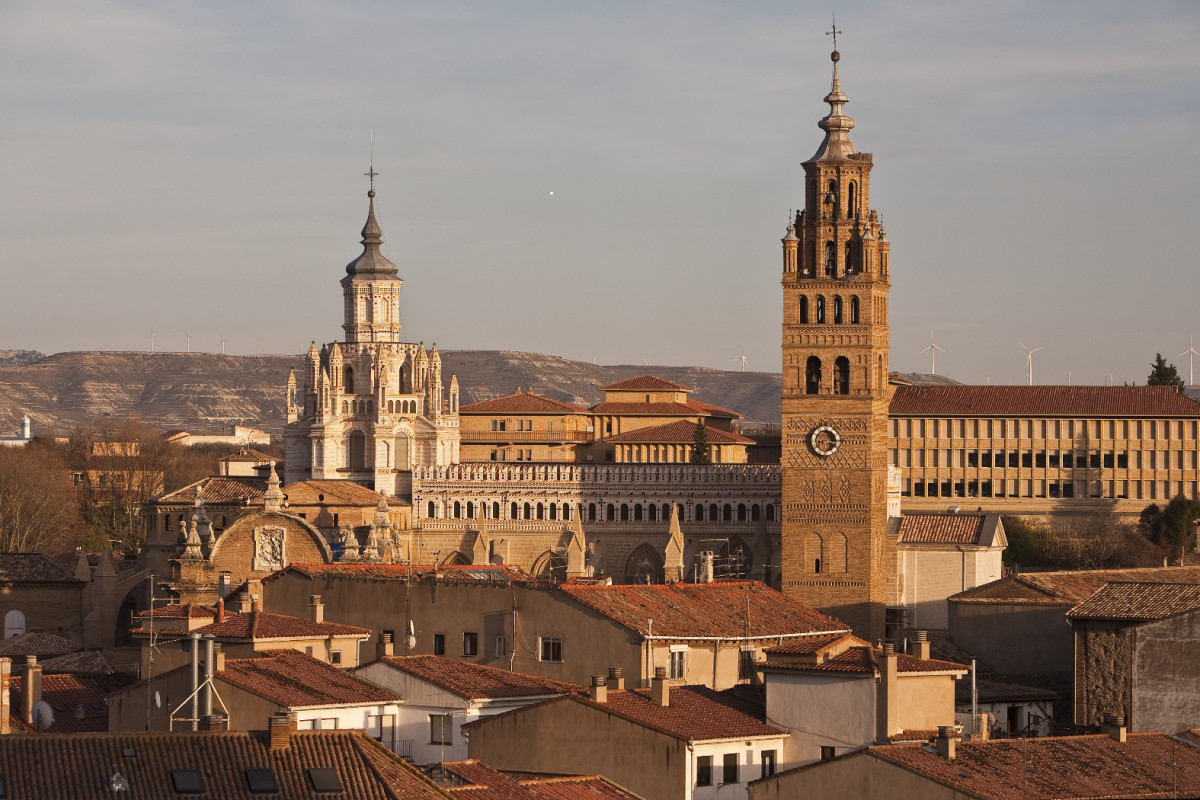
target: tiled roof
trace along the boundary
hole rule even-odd
[[[264,768],[273,771],[280,792],[268,795],[279,800],[302,800],[332,796],[365,800],[418,800],[453,797],[359,731],[324,730],[292,732],[287,748],[271,750],[268,737],[260,732],[178,733],[90,733],[66,735],[8,736],[0,738],[0,772],[10,797],[31,800],[111,800],[115,797],[146,798],[180,797],[173,790],[171,770],[198,770],[206,798],[245,798],[255,796],[248,792],[246,770]],[[311,768],[333,769],[343,790],[339,796],[312,793],[306,771]],[[114,793],[108,783],[115,770],[129,782],[128,792]]]
[[[220,639],[262,640],[267,639],[345,637],[354,636],[364,638],[370,636],[370,629],[333,622],[317,622],[297,617],[255,610],[238,614],[231,614],[222,622],[215,622],[192,631],[202,636],[210,634]]]
[[[225,456],[218,460],[225,462],[237,462],[268,463],[276,460],[275,457],[251,448],[242,448],[238,453]]]
[[[603,402],[590,408],[592,413],[625,416],[645,415],[652,416],[695,416],[700,415],[727,418],[742,418],[740,413],[691,400],[686,404],[670,402],[655,402],[647,403],[615,402]]]
[[[756,581],[721,581],[703,584],[629,585],[594,586],[571,584],[560,585],[557,590],[637,633],[659,637],[717,638],[770,637],[846,630],[847,626]]]
[[[823,635],[793,639],[782,644],[771,648],[768,652],[781,655],[798,656],[814,655],[831,645],[848,637],[860,641],[846,633],[835,633],[833,634]]]
[[[692,741],[768,736],[786,736],[786,731],[765,724],[763,707],[747,701],[741,693],[731,690],[718,692],[700,685],[674,686],[669,687],[668,706],[659,706],[650,699],[650,689],[607,691],[606,703],[591,702],[586,692],[568,695],[564,700],[582,703],[677,738]]]
[[[957,743],[955,760],[945,759],[927,745],[900,744],[872,746],[868,755],[889,762],[953,788],[967,797],[1001,800],[1033,800],[1037,798],[1200,797],[1200,749],[1180,743],[1161,733],[1130,734],[1123,744],[1106,735],[993,740]]]
[[[177,490],[161,495],[154,500],[160,504],[191,504],[195,501],[196,488],[200,486],[205,504],[219,504],[236,503],[240,501],[257,502],[262,500],[267,487],[267,479],[256,477],[215,476],[208,477]]]
[[[1020,573],[958,593],[949,599],[956,602],[979,603],[1070,605],[1081,603],[1108,582],[1168,583],[1200,583],[1200,566],[1159,567],[1101,570],[1037,572]]]
[[[311,578],[319,576],[352,580],[375,581],[403,581],[411,577],[417,580],[431,579],[436,574],[439,581],[472,582],[526,582],[537,583],[536,579],[524,572],[520,567],[509,565],[463,565],[447,566],[383,564],[302,564],[294,563],[262,579],[266,582],[276,580],[289,573],[295,573]]]
[[[44,732],[49,733],[68,733],[108,731],[108,706],[105,698],[108,694],[123,689],[134,682],[133,676],[120,673],[108,674],[51,674],[42,676],[42,699],[51,707],[53,714],[53,724]],[[14,669],[11,681],[11,725],[27,732],[38,732],[37,724],[27,725],[19,716],[18,703],[23,677],[18,669]]]
[[[474,759],[465,761],[446,762],[439,765],[440,770],[462,781],[462,785],[446,787],[452,795],[481,800],[637,800],[637,796],[598,776],[513,777]]]
[[[694,390],[690,387],[650,375],[643,375],[603,386],[598,387],[600,391],[683,391],[690,392]]]
[[[1068,612],[1067,617],[1079,619],[1105,619],[1135,621],[1157,620],[1193,611],[1200,609],[1200,584],[1182,584],[1168,583],[1150,584],[1131,582],[1116,582],[1107,584]]]
[[[82,650],[80,651],[44,659],[41,663],[44,674],[85,673],[113,673],[116,665],[100,650]]]
[[[998,703],[1030,701],[1055,700],[1059,698],[1055,692],[1041,688],[976,679],[975,683],[979,703]],[[970,681],[960,680],[955,682],[955,703],[960,704],[969,704],[972,699],[972,686]]]
[[[1170,387],[1148,386],[902,386],[897,388],[889,404],[889,412],[892,417],[915,416],[1048,416],[1162,417],[1167,416],[1200,417],[1200,404]]]
[[[581,688],[571,684],[492,667],[444,657],[427,655],[383,657],[384,663],[422,679],[468,700],[514,698],[558,695],[577,690]]]
[[[512,395],[477,402],[459,407],[459,414],[501,414],[510,413],[533,414],[552,414],[556,415],[586,413],[586,408],[569,403],[525,392],[519,392]]]
[[[986,518],[983,514],[907,514],[902,517],[900,525],[900,540],[904,543],[973,544],[977,544]]]
[[[851,647],[821,663],[790,661],[783,661],[771,656],[777,652],[776,647],[768,651],[768,661],[760,663],[760,667],[773,670],[873,674],[879,670],[882,657],[882,650],[871,646],[861,640],[856,640],[862,643]],[[907,654],[897,653],[897,673],[950,672],[965,672],[970,669],[966,665],[933,659],[920,659]]]
[[[226,660],[224,670],[217,675],[223,681],[287,707],[297,707],[360,703],[393,703],[401,700],[398,695],[299,651],[284,649],[263,651],[260,657]]]
[[[306,480],[292,483],[282,487],[285,498],[291,506],[321,503],[376,507],[383,496],[376,492],[350,480]],[[387,497],[389,505],[408,505],[397,497]],[[320,499],[323,494],[325,499]]]
[[[39,658],[58,656],[79,651],[82,647],[76,643],[54,634],[39,632],[32,632],[5,639],[0,642],[0,656],[14,657],[31,655],[35,655]]]
[[[634,430],[607,438],[609,443],[653,443],[692,444],[698,424],[688,419],[662,425]],[[754,441],[740,435],[713,428],[706,427],[708,441],[712,444],[754,444]]]
[[[171,604],[137,612],[137,618],[147,618],[152,616],[156,619],[199,619],[203,618],[212,619],[217,615],[215,609],[209,606],[192,603],[184,604]]]
[[[27,553],[8,552],[0,554],[0,583],[20,584],[39,583],[78,584],[82,583],[73,573],[54,561],[39,553]]]

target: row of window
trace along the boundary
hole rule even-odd
[[[490,450],[490,461],[506,461],[511,460],[518,461],[533,461],[533,450],[521,448],[504,448]],[[515,456],[510,459],[510,455]]]
[[[507,426],[512,420],[499,419],[490,421],[490,430],[494,432],[502,432],[507,430]],[[516,431],[530,431],[534,430],[532,419],[516,419]]]
[[[1008,419],[987,420],[975,419],[894,419],[890,421],[892,438],[1005,438],[1009,437],[1032,439],[1089,437],[1099,439],[1155,439],[1159,438],[1180,440],[1200,438],[1200,420],[1112,420]]]
[[[740,772],[739,753],[726,753],[722,757],[721,785],[741,783]],[[696,765],[696,786],[712,786],[714,779],[714,756],[697,756]],[[760,778],[770,777],[775,774],[777,767],[777,751],[773,749],[760,751]]]
[[[818,294],[814,300],[815,312],[813,321],[817,324],[825,324],[827,320],[826,298]],[[832,324],[844,324],[843,299],[835,295],[832,299]],[[858,324],[860,320],[860,305],[858,296],[850,297],[848,320],[849,324]],[[799,324],[806,324],[810,322],[809,298],[802,295],[799,299]]]
[[[891,449],[891,462],[893,466],[922,468],[931,467],[1005,468],[1094,469],[1197,469],[1200,453],[1194,450],[1114,452],[1048,451],[986,451],[954,449],[923,449],[903,450]]]
[[[551,663],[562,663],[562,636],[540,636],[539,641],[539,661]],[[479,634],[475,632],[464,632],[462,643],[462,657],[474,657],[479,655]],[[494,641],[493,658],[506,658],[509,654],[509,641],[507,635],[497,635]],[[446,641],[445,634],[437,633],[433,635],[433,645],[432,650],[434,655],[446,656]]]
[[[605,504],[589,503],[585,510],[582,504],[577,504],[578,509],[587,521],[664,522],[670,519],[672,504]],[[775,504],[717,504],[695,504],[691,520],[685,518],[689,507],[684,506],[685,521],[705,522],[740,522],[775,521]],[[543,520],[559,520],[570,521],[572,517],[572,503],[513,502],[508,507],[508,519]],[[476,519],[478,515],[488,519],[501,519],[501,502],[455,501],[445,507],[450,518]],[[428,500],[426,506],[426,517],[432,519],[438,516],[439,507],[436,501]]]
[[[977,497],[1072,498],[1166,500],[1179,494],[1200,500],[1200,488],[1195,481],[1140,481],[1114,480],[1102,481],[1014,480],[926,481],[905,479],[902,484],[901,496],[972,498]]]

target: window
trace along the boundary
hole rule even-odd
[[[280,792],[278,783],[272,769],[268,768],[252,768],[245,771],[248,787],[251,794],[276,794]]]
[[[562,663],[562,636],[550,636],[548,637],[540,637],[540,661],[555,663]]]
[[[478,653],[478,634],[475,632],[465,632],[463,636],[463,656],[476,656]]]
[[[342,662],[342,655],[341,651],[332,651],[330,654],[330,663],[333,665],[340,665]]]
[[[777,751],[773,750],[766,750],[760,752],[761,764],[762,768],[761,773],[762,778],[770,777],[776,773],[777,759]]]
[[[739,782],[738,767],[738,754],[734,753],[728,753],[723,756],[723,773],[722,784],[731,784]]]
[[[198,770],[190,769],[182,770],[171,770],[171,775],[174,791],[179,794],[191,795],[198,794],[203,794],[205,791],[202,778]]]
[[[696,786],[711,786],[713,781],[712,768],[712,756],[701,756],[697,758],[696,771]]]
[[[494,656],[498,658],[503,657],[507,657],[508,653],[508,641],[507,636],[501,635],[496,637],[495,641]]]
[[[830,760],[834,758],[836,754],[836,748],[833,746],[821,746],[821,760],[824,761]]]
[[[445,655],[445,635],[440,633],[438,634],[434,634],[433,641],[433,655]]]
[[[815,356],[811,356],[806,361],[805,394],[818,394],[820,390],[820,386],[822,377],[821,372],[821,362],[819,358]]]
[[[669,672],[671,680],[685,680],[686,676],[686,647],[679,649],[672,648],[670,655],[670,667]]]
[[[754,673],[755,654],[753,649],[744,649],[739,652],[738,673],[739,679],[751,679]]]
[[[15,636],[23,635],[26,631],[26,619],[24,614],[20,610],[12,609],[5,614],[4,621],[4,639],[11,638]]]
[[[310,768],[306,770],[309,783],[314,792],[323,793],[343,793],[343,787],[335,768],[322,767],[324,768]]]
[[[430,728],[430,744],[441,745],[452,745],[452,714],[429,714]]]
[[[806,324],[809,322],[808,299],[805,295],[799,298],[799,322],[802,324]]]

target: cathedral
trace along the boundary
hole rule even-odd
[[[374,211],[373,169],[367,220],[362,232],[363,252],[346,266],[346,276],[342,279],[345,341],[331,343],[318,350],[315,343],[310,347],[302,381],[298,382],[293,371],[287,386],[287,426],[285,430],[285,469],[288,480],[351,480],[385,495],[406,498],[411,494],[411,470],[416,466],[452,465],[459,462],[458,386],[456,376],[451,376],[447,398],[443,384],[441,358],[435,344],[430,352],[422,345],[401,341],[400,290],[403,282],[395,265],[379,251],[384,239]]]

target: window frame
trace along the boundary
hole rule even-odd
[[[560,635],[552,635],[550,636],[539,636],[539,642],[538,661],[544,663],[563,663],[563,637]]]
[[[430,745],[453,746],[453,714],[428,714],[429,722]],[[440,729],[440,733],[434,733]]]
[[[713,786],[713,757],[710,755],[698,756],[696,760],[696,786]]]
[[[740,783],[740,760],[739,753],[723,753],[722,768],[722,785],[728,785]],[[733,779],[729,780],[732,774]]]
[[[469,631],[463,633],[463,656],[470,657],[478,655],[478,633]]]

